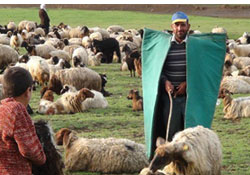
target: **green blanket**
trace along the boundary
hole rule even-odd
[[[207,33],[205,34],[197,34],[189,35],[186,45],[187,59],[187,96],[185,118],[185,128],[192,127],[199,125],[202,125],[210,129],[215,109],[217,97],[222,76],[223,65],[226,51],[226,34],[217,34]],[[159,82],[160,76],[170,45],[172,35],[163,32],[147,29],[145,28],[142,46],[142,79],[144,107],[144,124],[145,138],[147,150],[147,154],[150,159],[153,156],[157,134],[157,108],[160,104],[157,102],[159,94]]]

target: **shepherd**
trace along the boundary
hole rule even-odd
[[[44,29],[46,35],[49,33],[50,19],[48,15],[46,10],[46,6],[45,4],[41,4],[40,6],[39,15],[41,21],[40,22],[40,27]]]
[[[211,127],[214,112],[220,84],[222,76],[223,65],[226,51],[226,34],[189,34],[190,25],[188,16],[182,12],[177,12],[173,14],[171,27],[173,31],[172,33],[161,32],[149,29],[144,29],[144,34],[142,48],[142,80],[144,104],[144,127],[148,158],[151,160],[156,146],[155,144],[157,137],[162,137],[170,141],[176,133],[190,127],[201,125],[207,128]]]

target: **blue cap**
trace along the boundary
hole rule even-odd
[[[188,22],[188,16],[184,13],[180,11],[175,13],[174,13],[172,17],[172,24],[176,23],[177,22]]]

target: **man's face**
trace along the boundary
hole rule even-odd
[[[173,24],[171,24],[172,30],[173,28],[173,32],[175,35],[177,40],[181,41],[185,39],[186,36],[188,31],[189,31],[190,26],[191,25],[186,22],[177,22]]]

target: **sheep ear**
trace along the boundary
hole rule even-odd
[[[162,145],[166,143],[165,139],[161,138],[163,137],[158,137],[156,141],[156,145],[158,148],[161,144]]]

